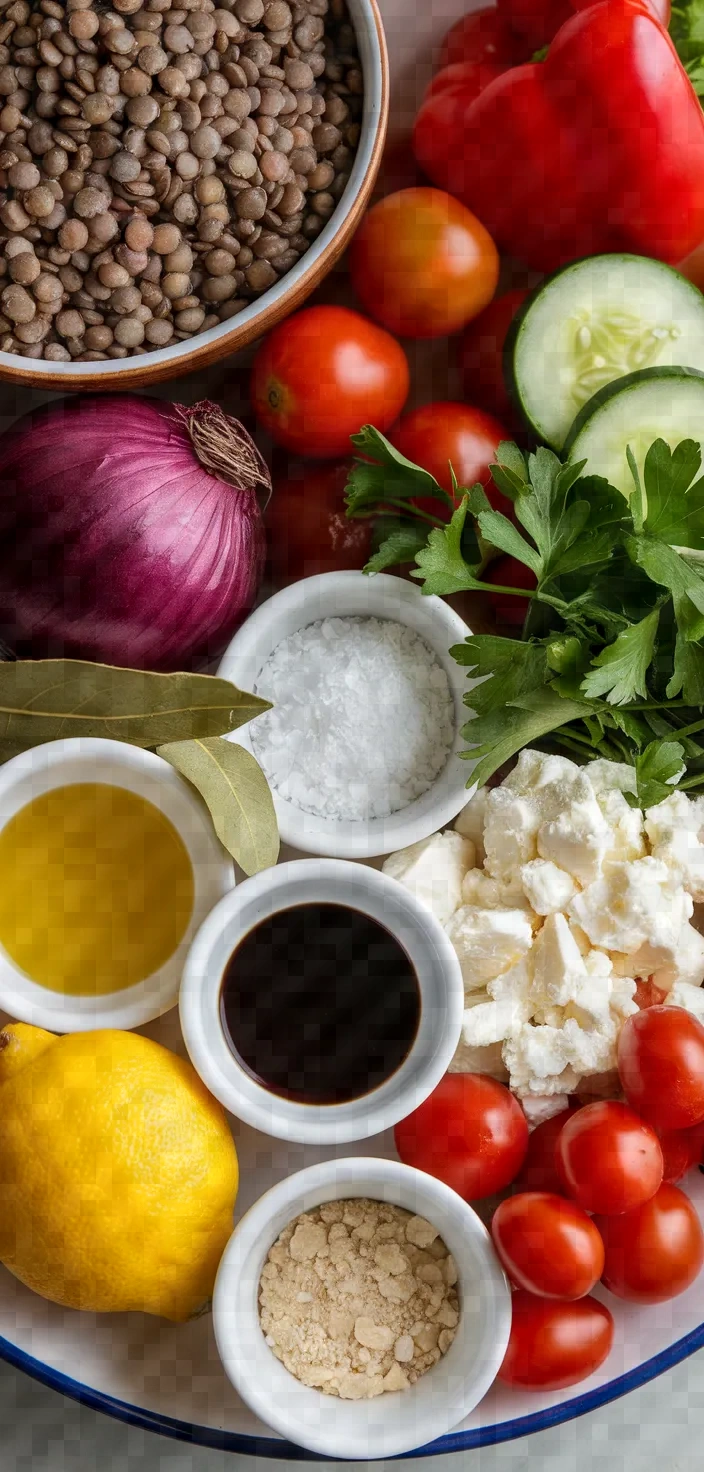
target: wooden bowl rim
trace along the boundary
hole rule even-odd
[[[0,353],[0,380],[25,388],[52,390],[62,393],[135,391],[207,368],[215,362],[235,354],[267,332],[301,305],[332,269],[348,245],[368,204],[382,159],[389,114],[389,62],[384,27],[377,0],[358,0],[359,6],[366,6],[375,30],[380,77],[379,108],[369,161],[355,195],[331,238],[320,253],[282,295],[245,324],[233,317],[231,329],[214,340],[199,342],[199,336],[186,340],[179,355],[167,361],[149,362],[150,355],[117,360],[111,372],[104,365],[100,374],[93,373],[91,364],[80,365],[86,370],[72,375],[43,360],[24,359]],[[331,219],[332,224],[339,209],[339,204]],[[266,292],[260,301],[266,302]]]

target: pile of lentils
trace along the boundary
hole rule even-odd
[[[234,316],[292,268],[322,229],[346,186],[359,137],[363,86],[356,41],[342,0],[114,0],[0,0],[0,350],[36,359],[89,362],[138,355],[179,342]]]

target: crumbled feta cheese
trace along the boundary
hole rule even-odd
[[[611,789],[597,795],[597,801],[601,811],[611,831],[611,842],[604,859],[604,863],[633,861],[645,856],[647,852],[645,839],[643,813],[640,809],[630,807],[619,791]]]
[[[461,1037],[448,1069],[449,1073],[481,1073],[486,1074],[502,1082],[508,1082],[508,1072],[504,1063],[501,1043],[480,1047],[467,1045]]]
[[[586,966],[570,930],[565,916],[561,914],[548,915],[535,941],[533,949],[534,967],[533,998],[536,1003],[563,1006],[572,1001],[587,975]]]
[[[555,1095],[533,1095],[525,1097],[522,1101],[522,1107],[531,1131],[554,1116],[566,1110],[569,1106],[569,1099],[567,1095],[553,1094]]]
[[[695,1016],[700,1022],[704,1023],[704,991],[701,987],[692,985],[685,982],[679,981],[674,986],[666,998],[666,1003],[669,1005],[682,1007]]]
[[[538,851],[541,857],[551,860],[584,885],[591,883],[598,877],[612,842],[612,830],[604,817],[593,793],[587,797],[571,803],[552,820],[541,825],[538,836]]]
[[[454,827],[456,831],[474,843],[476,855],[476,862],[482,864],[485,858],[484,843],[484,829],[487,801],[490,789],[484,787],[477,790],[457,817]]]
[[[676,957],[672,963],[656,968],[652,973],[652,980],[656,986],[667,992],[678,983],[684,983],[699,988],[704,980],[704,938],[690,922],[684,926],[677,949]]]
[[[474,844],[456,832],[448,831],[417,843],[390,856],[383,864],[383,872],[398,881],[431,910],[440,923],[444,925],[451,917],[460,904],[462,880],[467,870],[473,866],[475,859]]]
[[[687,794],[677,791],[661,803],[646,811],[645,824],[653,856],[661,860],[677,875],[692,898],[700,902],[704,900],[704,798],[690,799]]]
[[[586,770],[591,786],[597,797],[613,791],[628,792],[637,795],[637,787],[635,770],[632,766],[603,759],[597,759],[589,763]]]
[[[581,926],[594,946],[611,951],[623,952],[636,957],[635,965],[647,965],[652,972],[657,966],[674,962],[684,924],[690,919],[693,908],[691,900],[665,865],[650,856],[635,861],[612,864],[607,872],[571,900],[570,913]]]
[[[480,1071],[508,1079],[533,1124],[566,1106],[566,1095],[576,1090],[607,1098],[619,1090],[615,1048],[623,1021],[637,1011],[636,978],[650,977],[672,1003],[704,1017],[704,939],[690,922],[695,898],[704,900],[704,801],[678,792],[644,814],[623,796],[637,791],[632,768],[600,760],[581,768],[569,759],[526,749],[500,787],[476,791],[456,822],[456,831],[415,846],[383,865],[446,918],[445,928],[460,959],[465,988],[464,1032],[451,1064],[451,1071]],[[457,843],[466,842],[461,866]]]
[[[533,911],[542,916],[565,910],[576,892],[576,885],[572,876],[549,860],[535,859],[522,867],[520,874],[523,891]]]
[[[484,909],[521,909],[527,914],[533,926],[537,927],[541,921],[532,909],[522,888],[518,882],[510,882],[504,883],[487,875],[484,870],[475,867],[467,871],[462,882],[462,903]]]
[[[490,875],[504,882],[510,881],[523,864],[537,856],[537,835],[540,824],[540,815],[536,805],[500,787],[491,791],[487,805],[484,835],[486,869]]]
[[[523,912],[516,910],[485,910],[470,906],[462,906],[454,914],[445,928],[459,959],[466,991],[476,990],[514,965],[530,948],[532,941],[532,929],[529,921]]]

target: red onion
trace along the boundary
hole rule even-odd
[[[272,490],[268,469],[245,428],[207,400],[189,408],[135,396],[94,396],[65,399],[26,416],[0,438],[0,635],[19,656],[80,657],[106,663],[162,670],[174,669],[216,655],[254,602],[264,564],[264,534],[258,495]]]

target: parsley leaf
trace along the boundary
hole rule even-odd
[[[501,513],[492,509],[478,513],[477,519],[482,539],[493,547],[517,559],[529,567],[538,576],[541,570],[541,559],[539,553],[525,541],[516,527]]]
[[[674,671],[666,689],[667,699],[674,699],[681,692],[686,704],[694,706],[704,706],[704,648],[699,644],[690,642],[678,631],[676,639],[674,657]]]
[[[378,573],[389,567],[413,561],[417,553],[425,546],[427,539],[427,531],[425,526],[418,522],[398,523],[398,525],[380,542],[363,569],[366,574]]]
[[[348,516],[373,510],[377,506],[412,500],[417,497],[427,497],[442,503],[446,508],[454,505],[452,497],[442,488],[431,474],[410,462],[373,426],[364,425],[358,434],[351,436],[352,442],[365,458],[356,458],[348,478],[345,496]]]
[[[411,576],[423,581],[423,594],[446,595],[483,586],[464,557],[462,550],[462,538],[469,505],[469,496],[465,495],[445,528],[432,528],[425,546],[415,554],[418,570],[411,571]]]
[[[472,768],[470,781],[482,785],[500,767],[525,746],[560,728],[572,720],[581,718],[589,709],[584,702],[566,700],[549,686],[545,685],[514,700],[509,700],[503,708],[497,708],[476,723],[470,720],[463,728],[462,734],[468,742],[477,741],[477,745],[462,753],[463,757],[478,764]]]
[[[673,547],[651,537],[629,537],[625,539],[626,550],[631,558],[647,575],[653,582],[668,589],[672,596],[678,627],[688,640],[700,641],[704,636],[704,579]]]
[[[581,689],[590,698],[605,697],[610,705],[623,705],[640,698],[647,699],[646,673],[652,661],[659,618],[659,609],[656,608],[641,621],[622,631],[613,642],[592,659],[592,667],[582,682]]]
[[[683,441],[673,450],[660,438],[649,448],[644,465],[646,516],[643,529],[646,534],[674,546],[701,548],[704,541],[704,478],[695,479],[701,467],[701,449],[694,440]]]
[[[465,696],[465,702],[477,716],[502,708],[507,699],[512,699],[538,687],[544,682],[547,666],[546,653],[542,644],[489,635],[470,635],[462,644],[451,647],[450,653],[457,662],[469,668],[474,686]]]
[[[657,740],[650,743],[635,759],[635,767],[637,791],[636,796],[625,794],[631,805],[646,808],[656,805],[671,795],[674,787],[684,771],[684,749],[680,743],[666,740]]]

